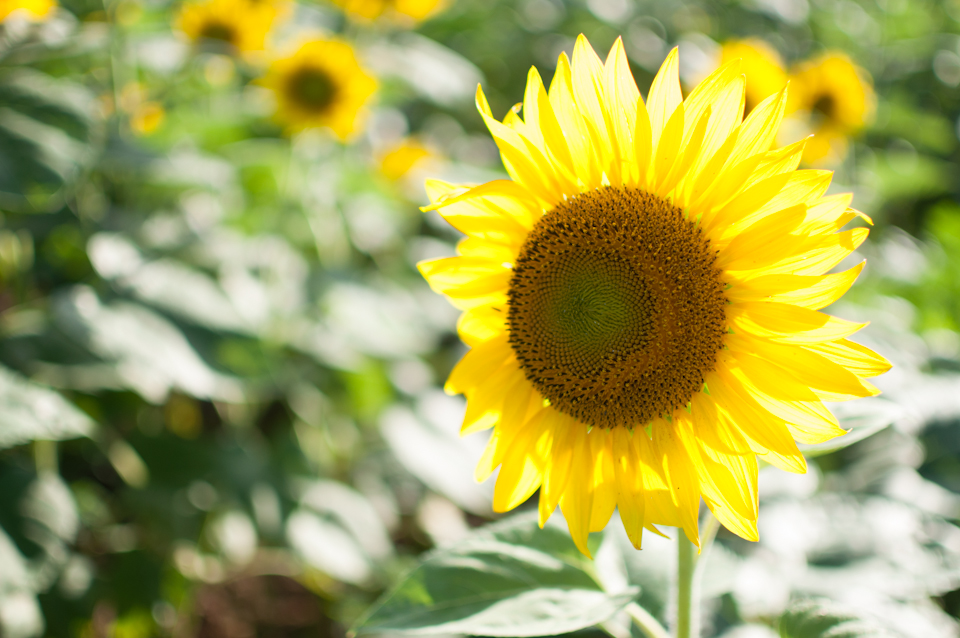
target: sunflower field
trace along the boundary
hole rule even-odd
[[[960,619],[960,0],[0,0],[0,638],[250,638],[579,635],[591,638],[958,638]]]

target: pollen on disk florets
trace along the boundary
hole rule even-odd
[[[702,389],[706,374],[713,370],[725,330],[725,297],[715,254],[697,226],[680,209],[658,197],[634,188],[604,187],[564,201],[542,217],[528,235],[517,258],[508,293],[509,341],[527,378],[554,407],[588,425],[606,428],[642,425],[687,403],[694,394]]]

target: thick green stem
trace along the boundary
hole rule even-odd
[[[687,538],[683,530],[678,530],[678,567],[677,584],[678,588],[676,629],[675,638],[692,638],[694,629],[696,608],[697,606],[694,600],[694,577],[697,560],[696,550],[694,546]]]

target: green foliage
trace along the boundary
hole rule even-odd
[[[896,634],[892,633],[875,621],[861,616],[849,609],[829,601],[817,600],[803,600],[793,604],[781,618],[779,628],[781,638],[896,638]]]
[[[535,516],[521,515],[489,526],[458,543],[433,551],[368,613],[355,630],[358,635],[387,632],[413,635],[459,633],[493,636],[544,636],[573,632],[605,621],[632,601],[640,591],[635,587],[617,594],[606,593],[592,574],[593,567],[578,551],[565,529],[554,521],[539,530]]]

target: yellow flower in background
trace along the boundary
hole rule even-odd
[[[809,164],[829,164],[837,162],[845,156],[848,145],[848,138],[864,127],[872,118],[875,106],[875,98],[871,81],[867,73],[852,62],[849,57],[840,52],[829,52],[817,58],[799,65],[790,75],[791,84],[789,110],[803,112],[809,119],[809,126],[814,135],[807,145],[803,159]]]
[[[746,539],[757,540],[757,456],[786,471],[805,473],[807,465],[795,441],[815,444],[845,433],[822,401],[842,401],[879,393],[863,379],[885,372],[890,363],[847,338],[864,326],[819,312],[850,288],[863,266],[825,275],[864,241],[868,229],[840,230],[860,214],[849,208],[851,195],[824,196],[833,175],[829,171],[797,170],[805,142],[772,149],[787,101],[786,88],[764,100],[742,121],[745,81],[738,60],[722,66],[682,99],[676,49],[664,61],[644,104],[619,39],[603,63],[582,35],[576,42],[571,63],[562,53],[548,92],[535,68],[529,71],[521,118],[515,109],[497,122],[479,88],[477,105],[496,142],[510,178],[470,187],[429,180],[430,206],[467,237],[458,245],[458,256],[418,264],[430,285],[463,311],[457,330],[470,349],[451,374],[444,389],[467,396],[463,434],[494,428],[475,475],[483,481],[500,465],[492,507],[510,511],[538,489],[541,526],[559,504],[576,545],[586,554],[588,532],[603,529],[616,507],[630,538],[639,548],[643,529],[663,525],[680,527],[698,545],[698,510],[701,497],[723,525]]]
[[[226,45],[230,50],[243,53],[263,50],[268,33],[276,20],[286,9],[286,5],[267,1],[239,0],[205,0],[198,2],[185,2],[176,19],[176,26],[192,41],[199,44],[215,44]]]
[[[51,0],[0,0],[0,21],[5,20],[12,15],[19,15],[35,21],[47,19],[58,4]]]
[[[376,80],[361,67],[351,46],[339,40],[314,40],[305,43],[291,56],[274,61],[260,83],[275,94],[277,101],[276,119],[290,130],[318,127],[329,127],[341,140],[345,140],[354,132],[365,105],[377,88]]]
[[[405,139],[387,150],[380,158],[380,170],[383,175],[392,180],[401,179],[417,166],[433,156],[433,153],[422,144],[414,139]]]
[[[745,113],[749,114],[759,103],[769,96],[780,91],[787,84],[787,74],[780,57],[776,50],[762,40],[751,38],[750,39],[727,41],[721,48],[721,66],[737,59],[741,59],[741,69],[746,78],[745,101]]]
[[[376,19],[382,15],[391,13],[413,19],[415,21],[421,21],[439,11],[446,2],[443,0],[330,0],[336,5],[352,16],[368,20]]]

